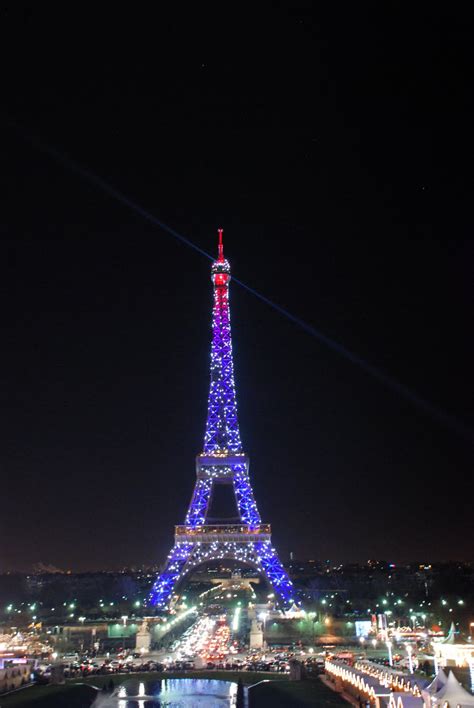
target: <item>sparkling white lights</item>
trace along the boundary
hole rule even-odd
[[[233,559],[252,566],[267,579],[284,605],[293,604],[293,586],[275,551],[270,542],[270,529],[260,528],[261,520],[254,497],[248,474],[248,458],[243,454],[238,423],[236,396],[233,369],[229,300],[230,264],[223,257],[222,231],[219,235],[219,256],[212,266],[212,279],[214,286],[211,359],[211,377],[207,419],[203,453],[198,457],[196,485],[185,520],[185,528],[177,527],[176,542],[168,557],[165,570],[155,582],[150,597],[150,603],[161,609],[166,608],[177,583],[195,567],[210,560]],[[206,527],[206,521],[212,494],[213,484],[232,481],[240,523],[246,526],[246,531],[234,533],[225,525],[220,529],[215,526]],[[201,527],[216,534],[216,540],[202,537],[203,542],[196,540],[200,535],[192,531]]]

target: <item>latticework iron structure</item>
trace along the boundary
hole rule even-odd
[[[212,265],[211,274],[214,290],[211,361],[211,379],[203,453],[197,456],[196,467],[197,478],[194,491],[184,524],[175,528],[175,543],[168,557],[164,570],[154,584],[150,598],[150,603],[160,609],[165,609],[178,582],[195,567],[207,561],[231,559],[250,565],[266,578],[283,607],[293,603],[293,586],[271,543],[271,529],[269,524],[262,524],[249,479],[249,460],[242,449],[238,420],[233,365],[229,302],[230,266],[223,253],[222,230],[219,230],[218,258]],[[213,489],[216,484],[232,484],[240,523],[206,523],[211,502]]]

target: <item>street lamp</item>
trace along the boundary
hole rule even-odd
[[[126,640],[127,636],[126,629],[126,625],[128,618],[128,616],[126,615],[122,615],[121,617],[123,624],[123,649],[125,652],[126,646]]]
[[[372,639],[372,644],[374,649],[376,648],[377,644],[377,639],[373,638],[375,639]]]
[[[268,613],[263,611],[259,615],[259,619],[263,621],[263,642],[265,645],[265,636],[266,624],[266,620],[268,616]]]
[[[406,650],[408,655],[409,669],[410,674],[413,674],[413,669],[412,652],[413,650],[411,645],[407,644],[406,645]]]
[[[392,648],[392,644],[391,641],[387,641],[386,644],[388,651],[388,656],[389,664],[392,668],[393,666]]]

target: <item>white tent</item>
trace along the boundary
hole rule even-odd
[[[465,690],[455,677],[452,671],[450,671],[446,682],[442,688],[432,697],[432,706],[447,706],[450,708],[462,708],[474,706],[474,696],[469,692]]]
[[[452,622],[447,636],[442,640],[442,643],[445,643],[452,644],[456,643],[456,630],[454,622]]]
[[[432,695],[436,693],[442,689],[446,683],[448,678],[446,674],[441,667],[431,683],[426,687],[425,691]]]

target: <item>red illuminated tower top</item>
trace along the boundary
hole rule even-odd
[[[230,263],[224,258],[223,235],[223,228],[218,228],[218,258],[213,263],[211,271],[211,277],[215,287],[227,287],[230,281]]]

